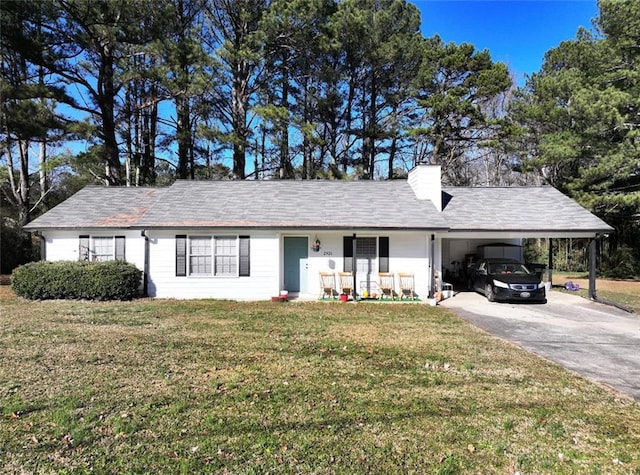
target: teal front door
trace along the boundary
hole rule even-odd
[[[284,237],[284,289],[290,292],[305,292],[307,288],[308,254],[308,237]]]

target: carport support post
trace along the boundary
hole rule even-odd
[[[435,235],[431,233],[430,240],[430,277],[431,283],[428,296],[429,298],[433,298],[438,290],[436,286],[435,275],[436,275],[434,258],[435,254]]]
[[[356,283],[357,251],[357,240],[356,233],[353,233],[352,242],[352,274],[353,284],[352,282],[353,287],[352,291],[353,295],[353,300],[356,301]]]
[[[548,278],[550,287],[554,286],[553,285],[553,239],[549,237],[548,259]]]
[[[596,249],[597,241],[597,234],[596,237],[592,238],[589,245],[589,284],[588,297],[592,300],[596,300],[596,265],[597,247]]]

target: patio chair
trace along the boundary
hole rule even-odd
[[[335,275],[333,272],[320,272],[320,281],[321,285],[322,293],[320,298],[325,298],[326,295],[332,298],[337,298]]]
[[[406,298],[415,299],[414,288],[414,273],[398,273],[400,289],[400,299]]]
[[[353,274],[350,272],[338,272],[339,280],[340,292],[347,295],[351,295],[355,299],[355,294],[353,278]]]
[[[379,299],[388,298],[395,299],[395,290],[394,277],[393,273],[387,272],[378,272],[379,282],[378,286],[380,291],[378,297]]]

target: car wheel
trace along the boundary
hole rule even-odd
[[[491,284],[487,284],[485,290],[485,294],[489,302],[494,302],[495,300],[495,296]]]

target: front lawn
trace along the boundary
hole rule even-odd
[[[0,471],[11,473],[345,473],[640,473],[640,405],[473,328],[449,312],[422,304],[260,303],[148,300],[123,303],[28,302],[15,298],[6,286],[0,288],[0,402],[2,414],[0,425]]]

